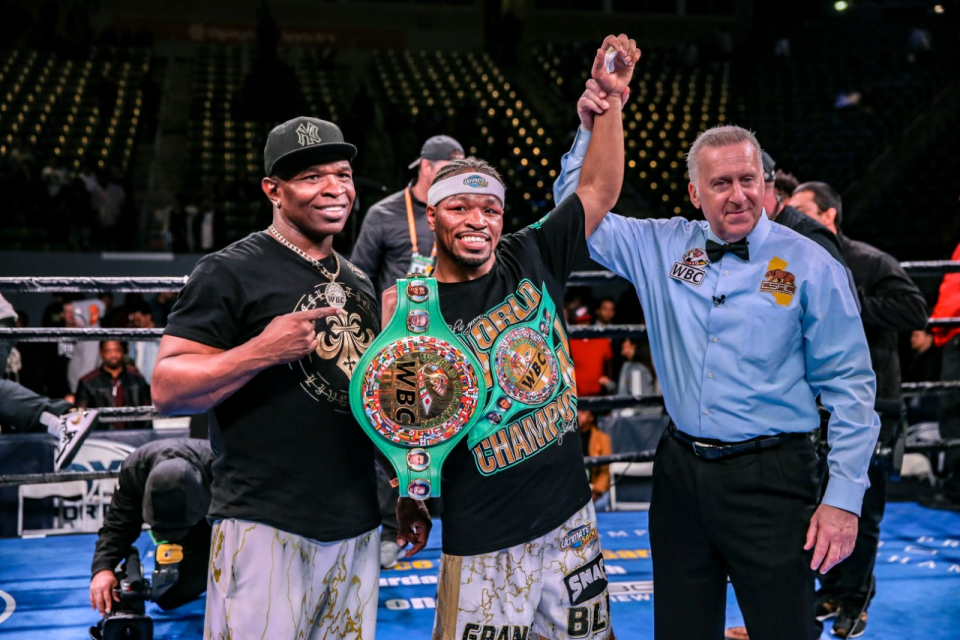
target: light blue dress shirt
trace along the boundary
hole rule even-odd
[[[881,426],[874,408],[876,384],[861,319],[843,267],[816,243],[761,215],[758,224],[748,235],[750,262],[728,253],[717,263],[696,264],[706,260],[706,240],[723,243],[703,220],[627,218],[610,213],[588,240],[591,258],[633,283],[643,308],[655,367],[662,387],[665,404],[678,429],[690,435],[733,442],[785,432],[807,432],[819,426],[816,396],[831,413],[828,432],[830,476],[823,503],[859,514],[865,488],[869,486],[867,470]],[[575,191],[590,133],[580,130],[572,150],[563,158],[561,174],[553,188],[557,203]]]

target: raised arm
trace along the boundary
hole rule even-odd
[[[619,37],[608,36],[596,54],[591,74],[609,106],[603,113],[595,115],[591,140],[586,152],[579,183],[576,191],[583,205],[585,216],[585,235],[589,237],[617,201],[622,186],[624,173],[624,144],[621,112],[624,92],[632,77],[634,67],[640,55],[635,42],[622,33]],[[613,59],[614,71],[608,72],[606,66],[606,52],[612,48],[617,52]]]
[[[163,415],[201,413],[212,408],[246,384],[259,372],[272,366],[296,361],[316,348],[316,321],[343,312],[337,308],[325,307],[287,314],[274,318],[258,336],[232,349],[224,350],[190,340],[169,335],[162,338],[153,376],[152,397],[157,410]]]

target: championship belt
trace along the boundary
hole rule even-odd
[[[554,319],[549,311],[554,308],[546,287],[544,287],[539,312],[526,321],[514,324],[500,334],[493,345],[490,358],[492,384],[481,418],[471,430],[467,444],[471,449],[510,422],[517,413],[552,402],[560,395],[564,387],[561,383],[561,370],[553,347]]]
[[[486,399],[486,384],[479,362],[448,327],[441,314],[436,280],[417,274],[397,281],[397,306],[394,316],[361,358],[351,382],[350,394],[351,408],[356,419],[397,471],[400,495],[421,500],[440,495],[441,466],[445,458],[479,418]]]

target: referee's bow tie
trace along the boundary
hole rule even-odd
[[[708,258],[711,262],[719,262],[725,253],[731,253],[739,257],[745,261],[749,261],[749,255],[748,242],[745,237],[733,243],[725,244],[721,244],[708,239],[706,242],[706,250]]]

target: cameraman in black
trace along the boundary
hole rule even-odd
[[[128,576],[117,566],[129,557],[145,522],[151,526],[151,536],[157,545],[157,567],[175,565],[179,574],[175,583],[154,601],[164,610],[180,606],[198,597],[205,591],[210,548],[211,527],[206,520],[210,499],[212,452],[208,441],[186,438],[156,440],[133,451],[123,463],[115,492],[103,526],[100,530],[93,559],[90,592],[91,607],[104,615],[128,609],[117,592],[123,579],[139,583],[139,576]],[[142,602],[129,611],[143,614]]]

